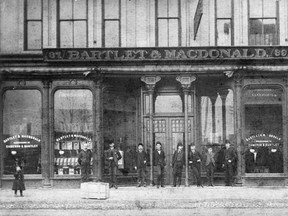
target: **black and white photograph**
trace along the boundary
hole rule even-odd
[[[226,216],[288,216],[288,0],[0,0],[0,216],[75,216],[90,215],[113,216]]]

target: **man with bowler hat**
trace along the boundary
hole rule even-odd
[[[147,156],[146,151],[145,153],[143,149],[143,145],[144,144],[140,143],[138,145],[138,151],[136,152],[136,156],[135,161],[136,159],[136,164],[135,168],[137,171],[138,183],[137,187],[141,187],[143,185],[145,188],[146,186],[146,170]]]
[[[178,149],[174,152],[172,160],[173,174],[173,187],[176,187],[176,180],[178,184],[178,186],[179,188],[181,184],[182,172],[185,161],[185,157],[183,149],[183,147],[182,143],[178,143],[177,148]]]
[[[105,153],[106,160],[108,161],[109,172],[110,176],[110,182],[109,186],[110,188],[114,187],[115,189],[119,188],[117,186],[117,178],[118,162],[122,157],[120,153],[117,149],[114,148],[114,143],[110,141],[109,148]]]
[[[236,154],[233,148],[230,147],[230,142],[227,140],[226,139],[225,145],[226,149],[224,151],[224,158],[225,158],[223,166],[225,170],[225,180],[226,186],[232,186],[233,172],[233,167],[236,160]]]
[[[88,148],[88,144],[86,143],[84,143],[83,148],[79,154],[78,157],[78,163],[80,164],[81,168],[81,180],[82,182],[86,182],[89,181],[89,174],[90,166],[92,155],[91,151]]]
[[[161,183],[161,187],[164,187],[164,168],[166,164],[165,159],[165,154],[163,150],[162,149],[162,145],[160,141],[157,141],[156,144],[156,149],[154,153],[154,157],[155,163],[157,174],[157,188],[159,188]]]

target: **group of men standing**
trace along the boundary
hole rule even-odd
[[[188,154],[188,164],[191,169],[193,175],[196,179],[197,187],[203,187],[201,179],[201,167],[203,162],[205,165],[207,177],[207,186],[214,186],[214,172],[216,164],[215,158],[215,154],[213,151],[212,146],[209,146],[207,152],[203,155],[197,151],[195,145],[191,145]],[[109,145],[109,149],[105,151],[105,158],[108,162],[110,177],[110,188],[113,187],[117,190],[117,176],[118,162],[122,157],[118,149],[115,148],[113,141]],[[143,147],[143,143],[138,143],[138,150],[135,156],[135,168],[137,171],[138,182],[137,187],[147,187],[146,168],[149,158]],[[185,152],[181,143],[178,143],[177,148],[172,157],[173,179],[173,186],[176,187],[181,185],[182,171],[185,164]],[[153,154],[155,170],[157,174],[156,181],[157,188],[164,187],[164,174],[166,163],[165,154],[162,148],[161,142],[157,141],[155,150]],[[226,140],[225,146],[223,167],[225,170],[225,180],[226,186],[231,186],[233,177],[233,167],[237,158],[235,150],[230,147],[230,142]],[[84,145],[83,149],[78,156],[78,162],[81,166],[81,174],[82,182],[88,181],[90,163],[92,155],[91,151],[87,149],[87,145]]]

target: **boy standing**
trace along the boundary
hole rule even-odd
[[[206,164],[205,162],[206,167],[207,179],[208,185],[206,186],[214,186],[214,176],[215,162],[215,158],[214,160],[215,155],[213,151],[211,146],[208,147],[208,152],[206,154]]]
[[[143,145],[144,144],[140,143],[138,145],[138,152],[136,152],[136,164],[135,168],[137,171],[138,184],[137,187],[141,187],[142,184],[145,188],[146,186],[146,169],[147,155],[143,150]]]

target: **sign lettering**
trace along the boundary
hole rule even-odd
[[[93,61],[91,62],[110,61],[116,62],[123,61],[167,61],[169,60],[180,61],[215,60],[221,59],[226,60],[230,60],[245,59],[249,60],[258,59],[283,59],[288,58],[288,47],[274,47],[270,46],[264,47],[199,47],[159,48],[101,48],[59,49],[43,49],[44,60],[48,62],[65,61]]]

